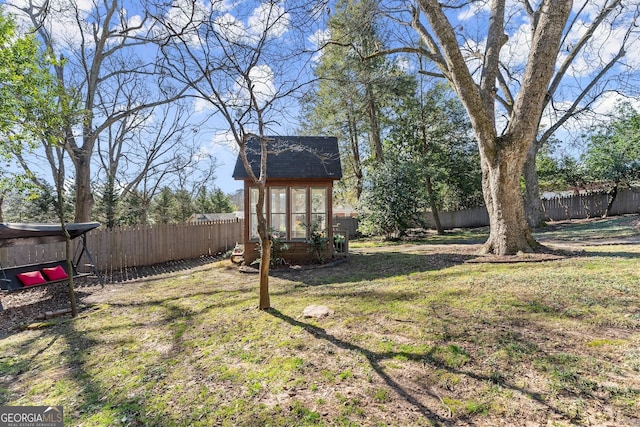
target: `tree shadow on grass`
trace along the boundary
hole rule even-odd
[[[147,266],[131,267],[127,267],[101,272],[103,279],[106,283],[118,283],[148,278],[164,274],[188,270],[222,260],[224,256],[218,255],[202,256],[197,258],[177,260]]]
[[[462,264],[466,261],[475,258],[474,254],[468,254],[452,252],[412,253],[407,253],[399,251],[362,253],[350,255],[347,262],[325,268],[312,268],[299,270],[285,269],[276,269],[271,271],[270,275],[279,278],[299,282],[310,286],[376,280],[400,276],[404,276],[429,271],[441,270]]]
[[[440,415],[435,412],[420,401],[420,395],[413,390],[409,390],[394,379],[390,374],[386,372],[381,362],[398,358],[431,365],[438,369],[445,369],[452,373],[463,375],[487,383],[496,383],[494,378],[446,366],[437,360],[435,354],[437,347],[432,347],[428,352],[420,353],[401,351],[375,352],[337,337],[329,333],[324,329],[314,325],[297,320],[275,309],[267,309],[268,313],[286,322],[295,327],[301,328],[318,340],[324,340],[339,348],[360,354],[365,357],[371,367],[382,380],[400,396],[417,410],[427,419],[436,425],[449,426],[454,426],[463,421],[473,424],[471,420],[464,416],[454,419]],[[552,412],[559,415],[566,416],[563,412],[549,403],[538,393],[501,381],[501,386],[516,391],[525,395],[546,407]],[[442,402],[442,398],[432,391],[420,390],[425,394]]]
[[[157,387],[166,387],[162,371],[180,360],[185,346],[185,332],[198,325],[198,315],[202,312],[214,308],[243,303],[247,298],[225,303],[213,302],[197,309],[179,304],[175,299],[161,296],[156,300],[134,304],[108,304],[109,309],[117,307],[124,320],[117,323],[101,324],[94,326],[85,322],[86,329],[78,330],[77,325],[81,318],[60,318],[47,325],[31,338],[21,342],[20,353],[28,352],[33,353],[28,357],[21,357],[18,362],[7,363],[0,357],[0,404],[12,403],[16,397],[3,391],[11,389],[11,381],[20,381],[23,375],[30,377],[42,367],[54,366],[44,372],[58,372],[61,376],[55,380],[75,383],[78,390],[71,403],[65,404],[65,425],[77,425],[86,423],[105,425],[160,425],[169,426],[188,425],[191,419],[184,420],[178,415],[163,411],[149,404],[146,397],[149,381],[158,382]],[[132,345],[137,345],[144,341],[135,340],[128,331],[141,331],[150,327],[163,329],[169,351],[158,352],[156,363],[151,359],[137,363],[126,362],[127,357],[134,361],[150,352],[131,350]],[[103,368],[119,374],[110,380],[100,372],[102,357],[98,356],[107,346],[110,351],[117,351],[125,361],[119,365],[107,364]],[[128,319],[129,306],[158,307],[163,310],[158,318]],[[55,393],[43,389],[47,404],[61,404],[54,400]],[[31,402],[30,399],[39,398],[37,394],[19,397],[20,402],[31,404],[43,404],[43,402]],[[89,312],[82,315],[99,316],[95,313]],[[201,294],[215,294],[218,292],[210,291]],[[128,392],[124,385],[132,385]]]
[[[635,242],[611,241],[583,241],[579,240],[565,241],[552,240],[548,241],[540,240],[540,243],[544,245],[551,250],[568,257],[583,258],[595,257],[598,258],[622,258],[631,259],[640,258],[640,243]],[[600,250],[597,248],[615,248],[615,250]],[[627,247],[632,247],[634,248],[626,251]]]
[[[373,370],[383,379],[388,386],[392,388],[404,399],[416,408],[425,417],[438,425],[447,423],[447,420],[427,407],[409,391],[405,389],[386,373],[380,363],[381,360],[388,359],[401,353],[394,353],[393,355],[377,353],[340,339],[328,333],[323,329],[313,325],[296,320],[286,315],[275,309],[270,309],[266,311],[276,317],[296,327],[300,327],[317,339],[327,341],[340,348],[362,354],[368,361]],[[431,394],[432,397],[438,398],[435,394]],[[411,358],[416,357],[412,353]]]
[[[640,253],[621,251],[614,251],[610,252],[589,252],[585,255],[589,257],[608,258],[619,258],[636,259],[640,258]]]

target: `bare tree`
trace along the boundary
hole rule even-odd
[[[90,221],[94,201],[91,186],[91,169],[96,143],[101,134],[109,130],[111,126],[135,113],[172,102],[182,97],[186,88],[173,88],[166,77],[158,74],[150,36],[153,31],[153,20],[147,15],[128,15],[123,1],[113,0],[82,2],[75,0],[65,0],[53,2],[45,0],[40,2],[31,1],[14,6],[27,17],[35,28],[46,49],[57,54],[61,59],[54,67],[55,76],[68,95],[77,98],[83,112],[81,120],[77,123],[69,123],[66,130],[65,147],[75,168],[76,197],[75,222]],[[137,7],[130,1],[127,5],[138,10],[143,10],[142,5]],[[147,48],[144,55],[140,54],[142,46]],[[146,88],[141,85],[139,81],[145,81]]]
[[[593,14],[601,7],[588,0],[583,5],[572,9],[573,2],[568,0],[544,0],[534,5],[527,1],[507,4],[506,0],[493,0],[489,2],[464,1],[440,3],[435,0],[417,0],[408,5],[412,19],[404,21],[415,30],[424,46],[419,48],[404,47],[386,52],[413,52],[430,59],[438,68],[440,75],[449,81],[469,114],[479,147],[483,174],[483,192],[490,219],[490,235],[483,248],[484,253],[513,254],[519,251],[529,252],[541,246],[533,238],[526,219],[523,200],[520,190],[520,180],[527,155],[536,138],[543,113],[550,101],[549,96],[557,92],[553,85],[561,85],[564,69],[556,69],[557,60],[564,61],[564,67],[575,65],[582,48],[573,46],[585,31],[575,31],[581,24],[598,28],[609,14]],[[629,12],[623,8],[618,0],[611,0],[603,7],[617,9],[611,16],[625,16],[619,22],[631,29],[635,24],[635,19],[629,20]],[[507,52],[506,46],[519,48],[517,61],[515,52]],[[465,14],[471,21],[468,26],[464,19]],[[522,20],[527,22],[514,31]],[[635,13],[635,7],[631,7],[631,16]]]
[[[182,84],[189,85],[195,97],[213,111],[212,120],[219,119],[230,140],[235,142],[248,175],[258,189],[258,199],[256,205],[258,231],[261,247],[259,309],[270,308],[268,273],[270,261],[271,241],[264,212],[267,171],[268,135],[278,133],[280,122],[286,119],[287,107],[293,96],[307,80],[305,63],[313,56],[305,47],[305,33],[296,29],[304,27],[308,31],[312,30],[313,21],[321,10],[306,2],[291,2],[285,3],[250,1],[229,5],[223,2],[208,4],[185,0],[174,2],[168,9],[159,4],[153,13],[161,24],[164,37],[162,48],[167,72]],[[255,174],[247,158],[247,143],[252,137],[260,141],[261,160],[259,174]]]
[[[564,50],[560,56],[557,70],[549,86],[545,100],[544,127],[540,132],[528,151],[523,172],[525,184],[525,205],[528,222],[533,227],[540,225],[544,220],[535,160],[538,152],[562,126],[569,122],[593,115],[593,105],[605,95],[612,91],[633,95],[638,93],[638,85],[633,80],[633,74],[638,72],[634,66],[623,62],[629,50],[638,45],[638,19],[640,12],[639,5],[618,0],[609,0],[603,7],[596,11],[592,22],[586,23],[574,16],[565,32],[562,43]],[[589,63],[585,70],[576,72],[575,63],[588,58]],[[589,7],[589,2],[580,3],[581,10]],[[567,97],[569,89],[574,95]],[[528,8],[529,15],[534,12]],[[581,34],[579,38],[574,34]]]
[[[183,99],[172,104],[168,104],[135,112],[110,126],[108,130],[100,135],[97,141],[98,153],[100,164],[99,183],[102,182],[102,196],[104,213],[106,218],[105,224],[109,229],[117,223],[116,208],[121,197],[144,194],[148,203],[158,189],[160,176],[164,182],[161,186],[167,186],[169,177],[186,170],[192,175],[202,156],[195,140],[198,126],[190,121],[192,115],[190,108]],[[135,191],[143,181],[147,184],[153,181],[155,185],[146,188],[153,191]],[[113,112],[105,112],[106,116]],[[208,169],[211,176],[213,171]]]

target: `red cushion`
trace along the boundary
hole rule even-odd
[[[33,272],[28,272],[16,274],[16,277],[22,282],[24,286],[30,286],[47,283],[47,282],[39,271],[31,271]]]
[[[42,271],[45,276],[51,281],[58,280],[62,280],[68,278],[68,276],[66,272],[62,266],[58,265],[57,266],[50,268],[43,268]]]

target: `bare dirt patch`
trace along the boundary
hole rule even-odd
[[[0,293],[0,301],[4,310],[0,312],[0,337],[9,331],[18,330],[27,326],[31,323],[42,320],[47,312],[70,308],[70,300],[67,283],[58,283],[51,285],[9,293]],[[101,278],[91,277],[85,277],[75,280],[76,297],[79,311],[87,308],[85,298],[104,291],[106,285],[110,290],[116,283],[132,283],[145,280],[160,275],[200,268],[222,258],[218,257],[202,257],[195,259],[174,261],[157,265],[135,268],[130,268],[119,271],[103,272]]]

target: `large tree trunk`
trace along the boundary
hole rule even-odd
[[[366,85],[366,98],[367,112],[369,120],[370,136],[371,145],[375,154],[375,158],[378,163],[383,163],[383,153],[378,118],[378,113],[373,88],[371,82]]]
[[[271,247],[272,241],[267,226],[267,222],[263,208],[265,204],[265,199],[266,187],[263,183],[258,183],[258,199],[256,204],[257,222],[257,230],[260,238],[261,250],[260,267],[259,304],[259,309],[264,310],[270,308],[269,281],[269,275],[271,252]]]
[[[75,222],[87,222],[91,221],[91,215],[94,204],[94,199],[91,191],[90,168],[90,151],[88,156],[76,154],[74,161],[76,172],[76,192],[75,215]]]
[[[460,38],[448,18],[443,5],[437,0],[417,0],[430,25],[431,32],[426,29],[415,13],[412,25],[417,30],[436,64],[451,83],[468,113],[480,148],[483,177],[483,192],[490,219],[490,234],[483,251],[499,255],[514,254],[520,251],[529,252],[538,246],[532,236],[526,220],[523,200],[520,191],[520,179],[528,150],[535,139],[548,92],[549,84],[554,74],[558,52],[563,33],[572,5],[572,0],[543,0],[536,11],[531,10],[533,31],[527,61],[517,94],[506,91],[509,110],[507,126],[497,130],[495,102],[500,89],[506,89],[500,84],[501,68],[500,53],[508,38],[505,33],[506,0],[492,0],[488,18],[488,27],[479,85],[476,77],[470,73],[467,61],[459,45]]]
[[[444,230],[441,224],[439,216],[439,212],[436,204],[436,200],[434,192],[431,178],[430,174],[426,174],[426,187],[428,195],[430,207],[432,212],[435,227],[438,235],[444,235]]]
[[[605,218],[611,215],[612,206],[616,199],[618,191],[618,185],[619,184],[615,183],[612,189],[609,191],[608,196],[608,201],[606,209],[602,217]]]
[[[524,165],[523,174],[525,186],[525,208],[527,220],[530,227],[535,228],[543,226],[545,221],[540,193],[539,181],[536,169],[536,159],[539,145],[536,140],[531,146],[527,154],[527,157]]]
[[[540,245],[533,238],[525,216],[523,199],[520,190],[520,178],[525,155],[516,148],[511,149],[503,148],[493,161],[489,161],[485,155],[482,159],[483,185],[483,193],[490,220],[490,234],[482,249],[482,253],[491,253],[499,255],[515,254],[519,252],[531,252]]]

